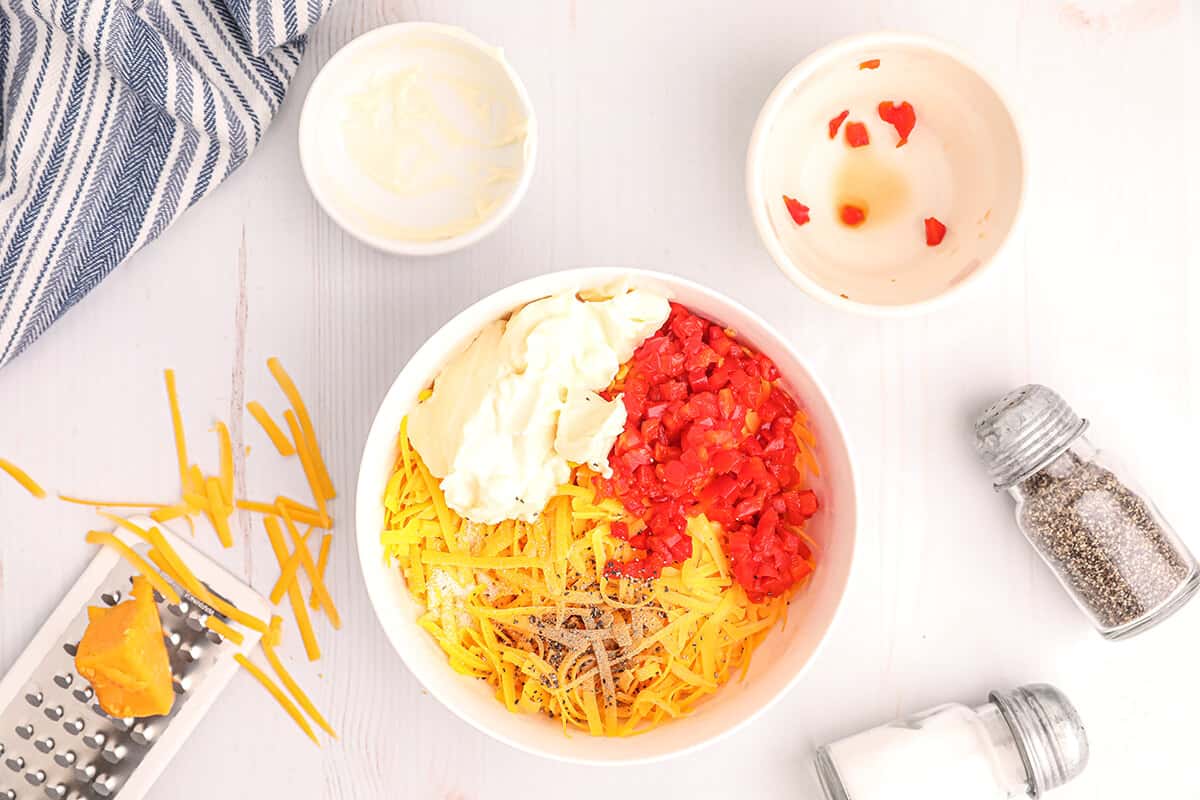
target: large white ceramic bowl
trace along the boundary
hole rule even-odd
[[[548,274],[510,286],[487,297],[456,316],[427,341],[399,374],[379,409],[365,445],[357,489],[357,529],[359,553],[367,589],[382,626],[399,655],[428,691],[467,723],[501,741],[530,753],[570,762],[613,765],[653,761],[701,747],[735,731],[780,698],[812,661],[834,622],[849,579],[856,541],[856,491],[850,449],[840,423],[826,393],[799,354],[755,313],[710,289],[668,274],[628,269],[582,269]],[[774,630],[755,654],[745,682],[732,681],[691,715],[632,738],[594,738],[579,732],[565,737],[560,725],[544,717],[509,713],[486,684],[454,673],[436,642],[414,622],[423,610],[408,591],[399,570],[384,563],[379,537],[383,524],[382,498],[397,455],[397,434],[402,420],[448,358],[465,347],[486,323],[502,317],[529,302],[556,293],[610,285],[616,280],[656,290],[700,313],[738,331],[739,336],[775,360],[787,387],[810,416],[823,473],[815,485],[824,507],[806,529],[820,545],[819,564],[811,583],[793,600],[786,629]]]

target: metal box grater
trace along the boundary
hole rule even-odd
[[[113,549],[103,547],[0,683],[0,800],[20,800],[47,797],[57,800],[87,800],[118,797],[122,800],[137,800],[142,797],[238,669],[233,654],[250,652],[261,637],[217,613],[217,617],[245,635],[241,647],[209,630],[202,623],[213,610],[175,586],[182,599],[177,607],[156,593],[173,675],[176,698],[171,713],[162,717],[115,719],[106,714],[94,700],[92,688],[74,670],[74,651],[88,623],[86,608],[91,605],[116,605],[129,593],[135,570]],[[161,525],[147,518],[131,519],[142,527],[157,526],[187,565],[209,589],[243,611],[266,620],[271,608],[263,597]],[[132,535],[118,529],[114,534],[145,557],[150,547]]]

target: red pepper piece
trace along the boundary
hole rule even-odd
[[[880,59],[876,58],[872,59],[866,60],[859,64],[859,70],[869,69],[873,70],[878,68],[880,65]]]
[[[866,126],[860,122],[847,122],[845,128],[845,134],[847,143],[853,148],[869,145],[869,135]]]
[[[901,102],[898,106],[890,101],[880,102],[878,112],[881,119],[890,124],[895,128],[900,137],[896,147],[902,146],[908,141],[908,137],[915,126],[916,118],[915,111],[912,105],[906,101]]]
[[[947,231],[946,226],[934,217],[924,219],[925,227],[926,244],[931,247],[939,245],[943,240]]]
[[[830,120],[828,124],[829,130],[829,139],[835,139],[839,128],[848,116],[849,112],[848,110],[843,110],[842,112]]]
[[[786,195],[782,195],[786,207],[792,219],[798,225],[804,225],[810,221],[809,212],[809,208],[796,200]]]
[[[865,210],[857,206],[850,204],[844,204],[840,210],[840,218],[843,224],[852,227],[856,227],[862,224],[866,218],[866,214]]]

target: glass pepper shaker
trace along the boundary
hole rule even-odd
[[[914,798],[925,800],[1001,800],[1036,797],[1073,779],[1085,768],[1089,751],[1085,731],[1076,710],[1060,691],[1046,684],[1032,684],[1004,692],[992,692],[987,703],[974,708],[956,704],[943,705],[819,747],[814,764],[827,800],[892,800]]]
[[[1163,620],[1184,605],[1200,587],[1200,574],[1194,557],[1146,495],[1111,455],[1099,452],[1083,434],[1088,426],[1059,395],[1043,385],[1027,385],[1010,392],[985,411],[975,423],[976,445],[997,490],[1007,490],[1015,500],[1018,526],[1102,635],[1113,640],[1132,636]]]

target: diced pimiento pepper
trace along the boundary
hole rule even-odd
[[[869,135],[866,126],[861,122],[846,122],[845,129],[845,134],[846,140],[850,147],[855,148],[865,146],[869,144]]]
[[[810,221],[809,212],[809,208],[791,197],[783,194],[783,200],[788,211],[794,222],[798,225],[804,225]]]
[[[943,240],[946,234],[947,230],[946,226],[934,217],[929,217],[924,220],[926,243],[930,247],[939,245]]]
[[[915,126],[916,118],[915,111],[912,105],[906,101],[902,101],[898,106],[891,101],[886,101],[879,104],[878,111],[880,118],[894,127],[900,137],[896,147],[900,147],[907,143],[909,135]]]
[[[848,110],[844,110],[829,121],[828,125],[829,129],[829,139],[835,139],[839,128],[848,116],[849,112]]]
[[[856,227],[862,224],[866,218],[866,213],[864,209],[852,204],[843,204],[839,212],[841,221],[846,225],[852,227]]]
[[[753,602],[781,594],[811,572],[813,555],[798,532],[819,507],[817,496],[805,487],[795,426],[799,407],[778,383],[780,372],[769,358],[735,339],[733,332],[674,304],[666,325],[637,348],[624,379],[612,391],[620,391],[627,414],[626,425],[608,457],[613,477],[598,481],[599,494],[619,498],[626,510],[645,524],[634,533],[626,523],[614,523],[611,534],[639,552],[629,561],[609,560],[606,574],[638,579],[655,578],[665,566],[681,563],[692,555],[692,539],[687,528],[688,518],[702,513],[723,528],[731,572]]]

